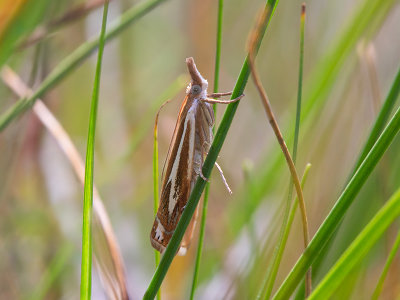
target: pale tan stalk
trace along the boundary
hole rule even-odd
[[[264,19],[267,15],[269,11],[265,10],[261,16],[257,26],[249,40],[249,52],[248,59],[253,80],[261,98],[269,122],[276,136],[289,168],[296,191],[298,197],[302,220],[303,230],[304,248],[307,248],[310,239],[309,236],[309,230],[306,209],[305,203],[298,174],[297,173],[294,163],[285,142],[273,112],[266,92],[262,85],[262,84],[254,64],[254,50],[257,43],[256,36],[260,36],[257,33],[260,29]],[[306,274],[305,296],[307,297],[310,295],[312,287],[311,276],[311,267]]]
[[[126,286],[126,281],[123,262],[119,247],[108,215],[95,185],[93,191],[94,224],[95,237],[101,243],[100,239],[105,239],[105,245],[94,241],[95,259],[96,266],[99,268],[99,274],[108,295],[111,299],[129,299]],[[83,161],[79,153],[67,133],[62,126],[42,101],[38,98],[33,107],[34,112],[45,127],[55,139],[70,162],[82,186],[84,185],[85,169]],[[33,92],[10,67],[6,66],[2,70],[1,75],[2,79],[13,92],[20,97],[30,96]],[[111,266],[107,266],[108,257],[104,257],[104,253],[107,249],[111,258]],[[104,246],[108,247],[105,250]]]

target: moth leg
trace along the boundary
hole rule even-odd
[[[224,184],[230,195],[232,195],[232,191],[229,186],[225,177],[224,176],[222,169],[217,162],[215,162],[215,166],[216,166],[220,174]]]
[[[193,159],[194,172],[204,180],[204,181],[209,182],[209,179],[206,178],[202,172],[202,170],[204,159],[203,154],[204,152],[200,149],[199,149],[195,151],[194,160]],[[203,146],[202,145],[198,145],[199,148]],[[204,133],[199,133],[202,134]],[[199,140],[198,138],[197,140]]]
[[[196,164],[197,168],[195,168],[195,170],[196,174],[200,176],[204,181],[209,182],[211,181],[203,175],[205,174],[202,173],[203,160],[203,158],[201,163],[195,162],[194,163]]]
[[[208,155],[208,153],[211,147],[211,143],[207,141],[204,141],[203,145],[202,145],[204,152],[205,155]],[[206,146],[207,148],[204,147]]]
[[[224,104],[228,104],[233,103],[238,101],[245,96],[243,94],[238,97],[234,99],[228,100],[219,100],[210,98],[206,98],[200,99],[201,101],[213,104],[216,103]]]
[[[230,194],[232,195],[232,191],[229,186],[225,177],[224,176],[222,169],[217,162],[215,162],[215,166],[216,166],[219,172],[225,186],[229,193]],[[208,152],[211,146],[209,142],[208,141],[204,141],[203,145],[203,149],[205,148],[204,146],[207,146],[208,150],[203,152],[207,155],[208,155]]]
[[[199,173],[199,175],[204,181],[209,182],[211,181],[203,175],[201,170]]]
[[[232,95],[233,91],[229,92],[217,93],[214,93],[208,94],[207,97],[214,98],[218,98],[224,96],[228,96]]]

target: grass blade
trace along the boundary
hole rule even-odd
[[[278,249],[274,252],[274,256],[272,260],[272,265],[270,273],[265,282],[269,284],[263,288],[264,299],[269,299],[274,285],[287,240],[291,225],[289,223],[293,221],[292,213],[289,216],[289,211],[291,206],[293,190],[293,180],[290,179],[289,189],[286,207],[284,215],[278,243]],[[305,14],[305,5],[303,2],[300,21],[300,45],[299,66],[298,89],[296,111],[296,116],[293,147],[292,153],[293,163],[296,165],[298,140],[300,125],[301,108],[302,88],[303,69],[304,51],[304,36]],[[307,167],[303,176],[303,181],[308,171]],[[296,206],[293,206],[292,212],[294,211]],[[292,221],[289,220],[292,216]]]
[[[392,85],[388,95],[378,115],[369,135],[366,144],[365,144],[361,153],[355,165],[354,170],[352,173],[353,175],[357,169],[358,169],[362,162],[365,158],[379,136],[388,120],[395,104],[400,91],[400,67],[394,81]]]
[[[46,92],[52,88],[71,72],[74,70],[99,47],[99,38],[96,38],[84,43],[57,65],[41,84],[31,97],[21,99],[0,116],[0,131],[4,130],[10,122],[30,108],[39,97],[43,96]],[[121,16],[109,29],[105,36],[105,40],[108,41],[115,37],[125,29],[132,23],[145,15],[158,5],[166,0],[149,0],[136,5]]]
[[[354,175],[351,179],[327,217],[324,221],[311,241],[308,247],[298,260],[296,264],[283,283],[275,295],[273,299],[284,299],[288,298],[297,286],[302,277],[306,271],[332,236],[347,210],[365,182],[384,153],[389,146],[400,129],[400,107],[396,112]],[[390,94],[390,97],[398,96]]]
[[[191,290],[190,299],[193,300],[196,289],[198,275],[202,253],[204,238],[206,218],[207,217],[208,203],[210,184],[211,183],[207,183],[205,189],[203,201],[202,218],[201,218],[199,238],[197,251],[194,271]],[[223,4],[223,0],[219,0],[218,5],[217,33],[216,38],[216,52],[215,61],[214,84],[214,93],[217,93],[219,89],[219,82],[220,60],[221,52],[222,30]],[[213,104],[214,116],[216,121],[216,104]],[[215,125],[213,128],[213,135],[215,132]]]
[[[371,300],[378,300],[379,297],[383,288],[384,281],[386,277],[390,267],[393,261],[400,246],[400,230],[399,232],[394,243],[384,267],[381,275],[378,282],[373,294],[371,298]]]
[[[110,219],[104,206],[96,186],[94,184],[93,211],[93,246],[95,261],[95,265],[104,288],[110,299],[117,299],[126,300],[130,298],[127,291],[123,259],[119,247]],[[33,107],[33,111],[43,125],[54,138],[70,163],[78,179],[81,183],[83,188],[85,179],[85,165],[78,151],[66,131],[59,122],[42,101],[39,98]],[[8,67],[3,67],[1,74],[3,80],[20,98],[33,93],[17,74]]]
[[[384,206],[379,211],[359,235],[322,280],[308,299],[328,299],[339,286],[354,267],[365,257],[368,252],[383,234],[389,226],[400,214],[400,190],[398,190]]]
[[[391,0],[383,2],[379,0],[365,0],[360,3],[359,7],[347,24],[329,48],[328,53],[320,60],[304,85],[303,93],[302,118],[302,132],[306,132],[312,125],[325,103],[328,95],[337,79],[339,73],[350,56],[352,54],[357,43],[361,38],[365,37],[366,31],[369,31],[369,38],[373,38],[372,30],[377,31],[382,22],[376,22],[376,18],[383,13],[386,13],[394,5],[395,1]],[[268,153],[268,156],[254,174],[245,189],[241,192],[236,206],[229,213],[229,219],[236,221],[231,223],[232,229],[236,235],[240,232],[241,228],[247,224],[253,214],[262,202],[266,194],[276,182],[275,177],[281,173],[284,165],[278,152]],[[292,140],[291,124],[289,124],[290,132],[288,130],[284,131],[289,140]],[[254,194],[250,200],[247,196],[250,193]],[[264,184],[269,181],[271,184]]]
[[[186,229],[193,215],[198,203],[203,190],[204,190],[206,183],[200,176],[195,184],[184,211],[168,246],[152,279],[144,296],[144,299],[153,299],[158,291],[172,261],[177,251]],[[206,159],[204,163],[202,172],[205,177],[209,177],[218,155],[221,149],[239,103],[239,102],[229,104],[224,115]],[[231,98],[234,99],[242,94],[247,83],[250,72],[248,58],[246,57],[237,81]],[[277,0],[268,0],[266,4],[266,9],[269,9],[269,13],[266,18],[263,27],[262,34],[259,38],[256,49],[258,50],[264,33],[269,23],[270,19],[273,14],[278,2]]]
[[[353,176],[358,168],[381,133],[386,123],[389,118],[395,104],[400,91],[400,67],[392,85],[387,97],[384,102],[372,127],[366,142],[359,155],[347,182],[351,181],[350,180],[351,176]],[[314,268],[316,275],[319,271],[320,267],[325,259],[330,248],[330,247],[335,241],[338,230],[337,228],[335,233],[328,243],[322,251],[321,254],[314,264]],[[338,224],[338,228],[340,229],[341,224]]]
[[[91,274],[92,266],[92,218],[93,196],[93,181],[94,159],[94,148],[97,111],[99,95],[102,60],[105,41],[105,35],[108,10],[108,1],[106,1],[104,5],[101,31],[99,41],[99,49],[96,68],[91,105],[86,159],[84,193],[83,214],[82,237],[82,252],[81,275],[81,286],[80,299],[85,300],[91,299],[91,282],[92,278]]]
[[[72,244],[64,244],[58,251],[45,272],[36,289],[28,299],[33,300],[38,300],[45,299],[47,294],[51,289],[52,286],[57,279],[57,278],[62,276],[63,272],[67,268],[67,264],[70,260],[72,255],[73,249]]]
[[[159,163],[158,154],[158,122],[159,114],[162,108],[168,101],[167,101],[160,107],[157,113],[154,126],[154,135],[153,162],[153,193],[154,199],[153,203],[154,217],[156,217],[157,212],[159,205],[159,171],[158,167]],[[160,252],[155,249],[154,248],[155,258],[155,264],[156,268],[159,264],[160,260]],[[157,299],[160,300],[161,298],[161,290],[159,290],[157,294]]]
[[[43,20],[45,13],[50,1],[46,0],[30,0],[26,1],[0,1],[0,15],[2,16],[0,26],[0,68],[13,53],[19,40],[32,31],[39,22]]]

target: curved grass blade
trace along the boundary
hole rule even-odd
[[[349,183],[351,176],[353,176],[360,165],[379,136],[388,120],[395,104],[400,91],[400,67],[389,92],[384,102],[372,127],[366,142],[361,150],[356,162],[350,175],[347,181]],[[319,271],[320,267],[325,259],[329,250],[331,245],[335,242],[336,235],[339,229],[337,229],[334,235],[327,244],[322,251],[321,254],[314,264],[314,268],[316,275]],[[341,226],[339,223],[338,228]]]
[[[381,109],[380,110],[375,122],[373,126],[366,142],[361,153],[358,158],[353,171],[352,174],[358,169],[362,162],[365,158],[379,136],[388,120],[395,104],[400,91],[400,67],[394,81],[392,85],[388,95]]]
[[[286,244],[291,225],[290,222],[291,212],[289,216],[289,211],[292,204],[293,184],[292,178],[290,178],[289,192],[281,230],[277,249],[274,253],[271,270],[266,281],[267,285],[263,289],[264,300],[270,298],[275,281]],[[300,45],[299,66],[298,89],[296,111],[296,118],[294,132],[294,138],[292,154],[293,162],[296,165],[298,140],[300,125],[301,108],[302,88],[303,69],[304,51],[304,37],[305,15],[305,3],[302,4],[300,23]],[[303,178],[308,171],[307,166]],[[294,211],[296,206],[293,206],[292,211]]]
[[[310,300],[319,299],[329,299],[353,268],[366,256],[368,252],[392,223],[400,214],[400,190],[398,190],[391,198],[378,212],[359,235],[322,280],[308,299]]]
[[[380,22],[376,22],[377,14],[387,13],[396,2],[394,0],[390,0],[383,2],[379,0],[364,0],[360,4],[352,17],[343,28],[343,29],[334,40],[327,53],[317,64],[317,67],[313,70],[308,79],[304,84],[303,93],[302,118],[301,120],[302,132],[306,132],[312,125],[328,98],[327,96],[335,83],[343,66],[354,51],[355,46],[360,39],[365,37],[366,32],[369,31],[369,39],[373,37],[372,33],[376,32],[379,27],[382,23],[383,18],[379,18]],[[236,220],[230,224],[236,236],[247,223],[266,195],[276,183],[276,177],[281,174],[284,164],[279,152],[272,153],[268,153],[268,157],[255,172],[248,184],[240,194],[237,203],[229,213],[229,220]],[[285,129],[284,133],[288,140],[292,140],[293,136],[291,131],[292,125],[290,121],[282,124],[288,123],[291,132]],[[253,194],[252,198],[246,197],[249,193]]]
[[[80,300],[87,300],[91,299],[91,285],[92,277],[91,273],[92,269],[92,218],[93,196],[93,182],[94,160],[94,152],[95,134],[100,83],[102,60],[105,41],[105,35],[109,2],[107,0],[104,5],[101,31],[99,41],[99,49],[96,68],[91,105],[86,159],[84,191],[83,216],[82,235],[82,252],[81,275],[81,285]]]
[[[129,299],[127,290],[123,259],[119,247],[110,219],[105,208],[95,185],[94,186],[93,209],[94,216],[93,221],[93,247],[95,259],[95,265],[104,288],[110,299],[118,299],[125,300]],[[83,187],[85,178],[85,167],[82,159],[78,151],[65,130],[59,122],[40,99],[33,105],[33,111],[44,126],[54,138],[70,163]],[[19,78],[17,74],[7,67],[3,67],[1,74],[3,81],[20,97],[34,93],[23,81]]]
[[[47,268],[36,289],[29,298],[31,300],[39,300],[44,299],[54,283],[62,274],[71,258],[73,250],[73,245],[65,243],[61,247],[56,254]]]
[[[207,183],[205,188],[203,202],[202,216],[200,225],[200,229],[198,245],[195,264],[191,290],[190,299],[193,300],[197,285],[198,274],[199,270],[202,253],[204,238],[205,228],[208,206],[209,191],[210,187],[210,183]],[[217,93],[219,89],[219,78],[220,64],[221,48],[222,34],[223,0],[218,0],[218,17],[217,24],[216,47],[215,67],[214,76],[214,85],[213,92]],[[217,105],[213,104],[214,117],[216,121],[216,113]],[[213,128],[213,135],[215,132],[215,125]]]
[[[298,205],[298,201],[297,196],[291,208],[288,219],[285,225],[282,237],[281,238],[281,246],[278,248],[275,261],[280,262],[290,233],[291,228],[295,215]],[[261,288],[258,295],[257,294],[257,299],[269,299],[271,295],[267,293],[269,286],[269,282],[272,278],[272,274],[273,270],[269,271]],[[304,171],[302,178],[301,185],[302,189],[303,189],[308,176],[309,171],[311,167],[311,164],[307,164]]]
[[[373,144],[379,136],[387,121],[390,115],[397,100],[398,96],[400,92],[400,68],[399,68],[394,80],[394,81],[382,107],[380,110],[366,142],[359,156],[351,174],[353,176],[363,160],[373,145]],[[323,248],[321,253],[317,259],[314,264],[314,270],[316,274],[319,270],[319,266],[327,252],[330,244],[334,243],[335,234],[329,241],[327,245]],[[297,293],[301,292],[300,288]],[[338,224],[339,227],[341,224]]]
[[[206,183],[200,176],[195,184],[184,211],[167,248],[153,277],[143,298],[144,299],[154,299],[159,288],[177,251],[186,229],[193,215],[198,203],[203,190],[204,190]],[[221,149],[239,103],[239,101],[228,105],[220,125],[218,129],[213,142],[204,163],[202,172],[205,177],[208,178],[215,163],[218,155]],[[232,94],[231,99],[236,98],[242,94],[247,83],[250,73],[248,57],[246,57]],[[262,34],[259,38],[256,48],[256,53],[259,48],[263,35],[275,10],[276,6],[279,1],[275,0],[267,0],[266,9],[269,9],[269,13],[266,17],[263,27]]]
[[[371,173],[378,162],[389,146],[400,129],[400,107],[396,112],[358,169],[344,190],[322,225],[321,225],[305,251],[298,260],[296,264],[283,283],[275,295],[273,299],[285,299],[289,297],[297,286],[305,272],[313,262],[317,258],[324,246],[332,236],[340,223],[346,212],[368,177]]]
[[[387,275],[389,269],[393,261],[400,246],[400,230],[399,232],[394,243],[384,267],[384,268],[378,282],[373,294],[371,298],[371,300],[378,300],[383,288],[384,281]]]
[[[0,28],[0,68],[12,54],[19,40],[34,29],[37,24],[42,20],[50,1],[48,0],[32,0],[18,1],[10,0],[6,1],[0,1],[0,13],[1,17]]]
[[[84,43],[57,65],[41,84],[35,92],[30,97],[21,99],[0,116],[0,131],[4,130],[10,122],[27,110],[34,104],[34,102],[52,88],[71,72],[75,69],[99,47],[99,38],[96,38]],[[122,15],[109,29],[105,36],[105,40],[108,41],[115,37],[130,25],[130,24],[139,19],[165,0],[149,0],[136,5]]]

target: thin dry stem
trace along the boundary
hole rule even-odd
[[[303,226],[303,231],[304,247],[307,248],[309,241],[309,230],[306,209],[304,198],[299,179],[294,163],[284,140],[273,112],[267,94],[263,87],[254,63],[254,50],[257,42],[254,37],[259,35],[253,33],[249,40],[249,62],[252,78],[259,93],[270,124],[276,136],[283,153],[287,162],[295,187],[298,196]],[[311,267],[306,276],[306,281],[305,296],[307,297],[310,295],[312,287],[311,276]],[[268,13],[264,11],[264,12],[261,16],[259,24],[262,24],[262,18]],[[260,29],[261,25],[258,25],[255,31],[256,32]]]
[[[94,221],[99,223],[99,228],[103,231],[106,242],[112,261],[112,273],[107,272],[111,268],[106,266],[102,261],[102,257],[99,257],[99,253],[105,252],[102,250],[97,253],[95,262],[99,269],[99,273],[109,297],[113,299],[129,299],[126,287],[126,281],[121,253],[109,218],[97,189],[94,185],[93,194]],[[70,162],[82,186],[84,185],[84,179],[85,169],[83,161],[79,153],[67,133],[62,126],[42,101],[38,98],[33,107],[34,112],[42,123],[55,139]],[[21,97],[30,96],[33,92],[10,67],[6,66],[2,70],[1,75],[2,79],[17,96]]]

